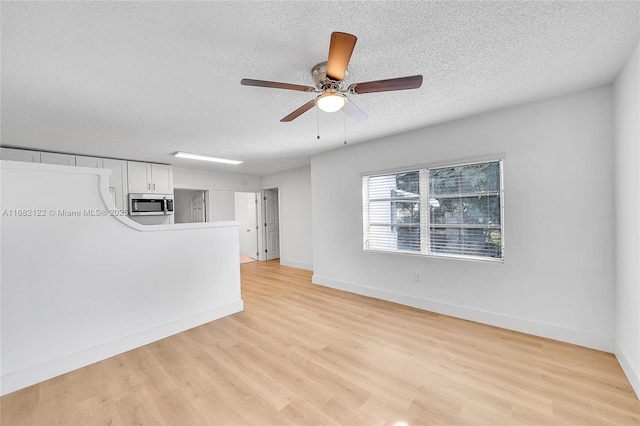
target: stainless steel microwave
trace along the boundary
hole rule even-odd
[[[129,193],[129,216],[169,215],[174,213],[174,200],[172,194],[133,194]]]

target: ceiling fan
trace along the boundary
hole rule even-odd
[[[353,120],[360,121],[369,118],[362,110],[346,97],[345,93],[354,94],[359,94],[420,88],[424,77],[420,75],[350,84],[345,90],[342,83],[347,73],[347,67],[357,40],[356,36],[340,32],[332,32],[331,37],[328,60],[315,65],[311,71],[316,87],[293,84],[251,79],[241,79],[242,85],[320,93],[316,98],[306,103],[279,121],[284,122],[290,122],[315,106],[326,112],[333,112],[341,110]]]

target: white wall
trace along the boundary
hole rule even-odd
[[[116,209],[108,194],[108,170],[1,161],[2,200],[1,235],[1,314],[2,394],[10,392],[241,310],[243,306],[240,291],[238,228],[235,222],[142,226],[128,219],[109,216],[86,216],[83,211],[101,211],[106,208]],[[37,216],[22,216],[18,211],[41,214]],[[61,209],[75,215],[61,215]]]
[[[280,261],[282,265],[295,267],[309,270],[313,270],[312,228],[311,189],[311,174],[309,166],[261,177],[261,188],[266,189],[278,187],[279,191],[280,237]]]
[[[356,145],[311,157],[313,222],[313,282],[455,316],[613,352],[615,305],[613,239],[613,98],[612,87],[603,87],[563,97],[493,112]],[[504,152],[505,208],[505,264],[367,252],[362,251],[362,208],[361,173]],[[422,282],[414,282],[414,271],[421,271]]]
[[[231,173],[216,172],[182,168],[174,168],[174,186],[179,188],[192,189],[209,189],[200,187],[203,185],[215,189],[221,190],[242,191],[252,191],[260,189],[260,176]]]
[[[233,191],[215,190],[211,190],[209,193],[209,198],[208,202],[210,207],[211,214],[208,220],[213,222],[235,220],[235,196]]]
[[[640,235],[640,93],[639,44],[615,83],[615,142],[616,244],[616,345],[615,352],[619,361],[635,390],[640,397]]]

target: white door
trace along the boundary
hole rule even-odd
[[[278,188],[265,190],[263,200],[264,206],[265,230],[266,260],[272,260],[280,257],[279,252],[279,235]]]
[[[255,260],[259,260],[258,235],[258,219],[257,210],[259,195],[259,193],[253,193],[249,198],[247,202],[248,216],[248,225],[249,233],[248,231],[249,247],[255,248],[255,252],[250,252],[250,257]]]
[[[258,226],[257,209],[259,193],[235,192],[235,221],[240,222],[240,253],[248,256],[255,260],[259,260],[258,232],[257,230]]]
[[[202,191],[192,197],[191,202],[191,223],[200,222],[205,222],[205,202],[204,191]]]

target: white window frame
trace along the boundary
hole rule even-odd
[[[434,163],[408,168],[381,171],[361,174],[362,183],[363,229],[363,251],[368,252],[390,253],[463,260],[504,263],[505,254],[504,187],[504,153],[485,156],[454,160]],[[431,234],[429,200],[429,170],[452,167],[460,167],[493,162],[498,162],[500,169],[500,186],[499,190],[500,206],[500,223],[501,257],[497,258],[485,256],[477,256],[437,252],[431,252]],[[420,251],[412,251],[395,249],[372,249],[368,247],[370,238],[369,221],[369,208],[370,200],[368,190],[368,178],[373,177],[411,172],[419,172],[420,236]]]

